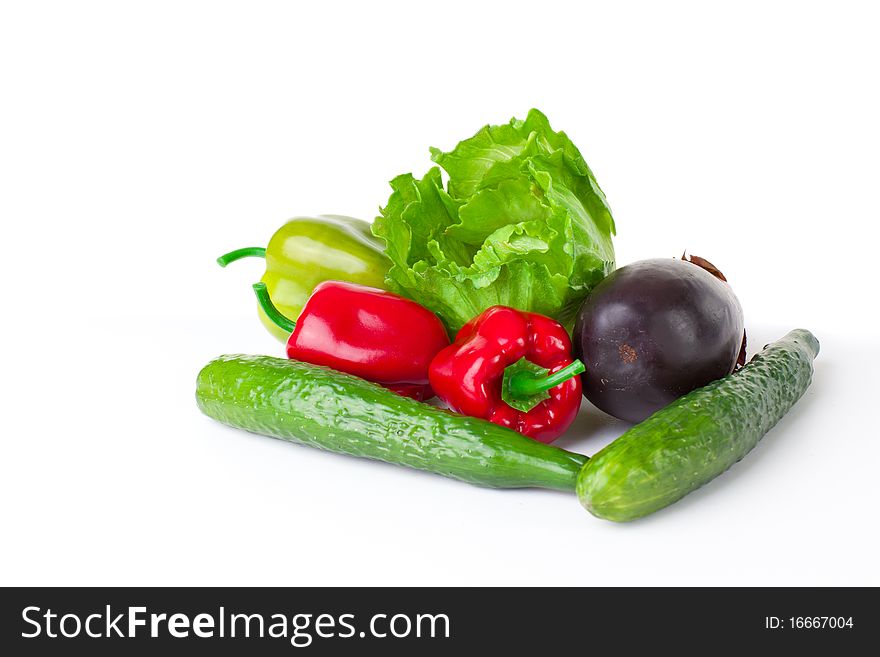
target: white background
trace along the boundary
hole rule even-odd
[[[494,584],[880,584],[877,285],[880,155],[877,16],[869,3],[661,3],[507,2],[426,3],[155,2],[3,3],[0,15],[0,223],[2,457],[0,461],[0,583],[153,585]],[[258,260],[220,270],[213,259],[228,248],[265,242],[289,216],[325,212],[372,218],[388,196],[387,180],[402,172],[425,173],[431,144],[447,150],[483,125],[523,116],[536,105],[580,147],[606,193],[618,223],[618,263],[689,251],[710,258],[726,272],[744,307],[753,349],[799,325],[813,330],[822,343],[813,388],[745,461],[685,500],[646,519],[622,526],[594,519],[570,495],[539,491],[492,491],[393,466],[329,454],[228,429],[200,415],[193,399],[195,374],[211,357],[228,352],[284,353],[256,319],[249,284],[263,272]],[[592,454],[626,427],[587,406],[562,446]]]

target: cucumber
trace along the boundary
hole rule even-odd
[[[814,360],[819,350],[819,343],[809,331],[798,329],[766,347],[738,372],[687,394],[632,428],[594,456],[583,468],[578,476],[577,491],[581,503],[595,516],[614,521],[627,521],[644,516],[667,506],[721,474],[747,454],[805,392],[811,381]]]
[[[588,458],[541,443],[484,420],[462,416],[398,395],[383,387],[337,371],[292,360],[261,356],[227,355],[214,360],[202,369],[197,378],[197,403],[205,414],[227,425],[336,452],[418,468],[486,487],[540,487],[574,492],[578,473]]]

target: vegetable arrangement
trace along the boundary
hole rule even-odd
[[[742,307],[721,272],[703,258],[645,260],[614,270],[614,223],[604,197],[582,155],[564,133],[553,131],[544,115],[533,109],[525,120],[485,128],[447,154],[432,148],[432,157],[448,174],[446,185],[436,166],[420,181],[408,173],[392,180],[392,196],[373,225],[337,215],[291,220],[275,234],[266,249],[248,246],[220,257],[221,266],[250,255],[266,257],[266,273],[255,287],[261,319],[276,336],[287,341],[287,357],[224,355],[203,368],[197,379],[197,402],[204,414],[231,426],[332,451],[409,466],[485,486],[548,488],[574,492],[593,516],[625,522],[659,510],[719,475],[746,455],[807,390],[820,345],[810,332],[796,329],[746,362]],[[582,396],[607,413],[637,424],[591,458],[548,445],[567,430],[580,410]],[[423,402],[437,394],[436,406]]]

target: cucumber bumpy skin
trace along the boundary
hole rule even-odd
[[[738,372],[687,394],[632,428],[594,456],[583,468],[578,478],[577,491],[581,503],[595,516],[614,521],[628,521],[644,516],[667,506],[721,474],[745,456],[805,392],[812,378],[813,362],[819,350],[819,343],[809,331],[798,329],[769,345]]]
[[[262,356],[224,355],[205,366],[197,377],[197,402],[203,413],[227,425],[335,452],[375,459],[421,469],[488,487],[540,487],[574,492],[577,476],[587,457],[534,441],[515,432],[480,419],[461,416],[396,394],[378,385],[331,369],[292,360]]]

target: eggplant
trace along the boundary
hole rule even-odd
[[[714,266],[702,259],[683,260],[658,258],[636,262],[614,271],[600,283],[582,305],[577,315],[573,337],[576,356],[586,364],[586,371],[582,375],[583,393],[590,402],[612,416],[631,422],[640,422],[685,394],[732,373],[744,352],[744,322],[742,308],[730,286]]]

